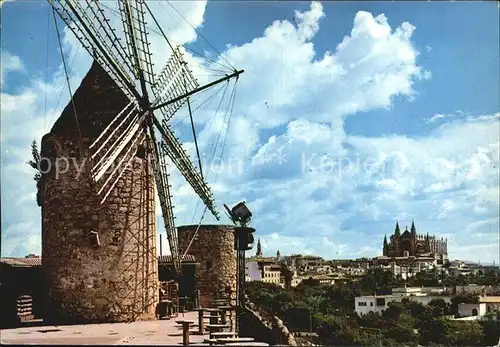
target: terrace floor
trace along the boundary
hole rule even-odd
[[[0,344],[24,344],[91,345],[120,345],[124,344],[141,345],[182,345],[182,328],[178,327],[175,321],[183,319],[197,322],[198,312],[187,312],[183,315],[179,313],[179,317],[168,320],[141,321],[129,323],[113,323],[59,326],[34,326],[0,330]],[[208,333],[205,335],[190,335],[190,343],[199,343],[208,338]],[[190,329],[196,330],[197,326]]]

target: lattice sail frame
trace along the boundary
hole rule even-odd
[[[184,60],[179,45],[172,53],[171,57],[159,75],[157,80],[157,84],[152,85],[152,90],[156,100],[161,103],[177,98],[189,92],[196,90],[200,85],[193,75],[191,70],[188,69],[187,64]],[[186,103],[187,98],[183,98],[161,109],[160,110],[164,118],[162,122],[165,126],[167,121],[171,119],[176,112]]]
[[[91,177],[97,186],[97,193],[103,204],[134,157],[137,149],[141,145],[150,137],[153,142],[153,160],[147,160],[152,164],[166,230],[175,269],[180,273],[180,263],[177,236],[172,207],[166,160],[168,156],[215,217],[219,218],[210,188],[195,167],[167,122],[185,104],[187,96],[196,91],[199,85],[184,61],[179,46],[175,49],[155,83],[155,78],[144,17],[146,4],[144,0],[118,0],[126,42],[124,46],[112,27],[98,1],[58,0],[47,0],[50,4],[90,54],[108,74],[127,97],[131,101],[115,118],[96,140],[90,146]],[[163,116],[162,123],[155,118],[151,106],[169,102],[174,101],[159,109]],[[149,100],[146,82],[150,85],[156,99],[152,104]],[[156,144],[154,125],[162,136]],[[137,89],[136,84],[141,85],[141,91]]]

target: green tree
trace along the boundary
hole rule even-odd
[[[419,343],[422,345],[430,345],[431,343],[440,344],[447,344],[446,329],[445,321],[439,318],[434,318],[421,323],[420,332],[420,336]]]
[[[42,173],[41,175],[39,164],[41,159],[36,140],[32,140],[31,147],[32,159],[26,163],[36,171],[33,178],[36,182],[37,191],[36,198],[38,206],[42,206],[41,195],[41,183]]]
[[[401,315],[405,310],[404,304],[400,302],[390,302],[387,309],[383,311],[382,316],[385,320],[391,323],[395,322],[399,320]]]
[[[362,316],[358,319],[360,325],[364,327],[380,329],[384,329],[386,325],[385,321],[379,313],[371,312],[367,314]]]
[[[482,326],[484,338],[483,340],[483,344],[492,346],[498,343],[500,339],[500,312],[497,312],[496,315],[487,315],[486,319],[480,322],[481,327]]]
[[[293,277],[293,271],[291,271],[289,267],[284,263],[286,262],[281,262],[280,267],[281,265],[281,274],[283,275],[285,283],[285,288],[290,290],[291,288],[291,284]]]
[[[484,337],[483,334],[483,330],[480,324],[476,321],[448,321],[446,325],[446,335],[448,343],[455,346],[477,346],[481,345]]]
[[[322,344],[329,345],[358,345],[361,340],[359,329],[354,321],[346,317],[329,316],[321,315],[315,315],[316,328],[316,332],[318,335]]]
[[[448,314],[448,306],[444,300],[440,298],[438,299],[434,299],[430,301],[428,305],[432,308],[433,316],[435,317],[439,317]]]
[[[417,343],[419,337],[414,328],[413,327],[399,324],[395,324],[387,329],[384,335],[401,344],[403,343],[410,342]]]

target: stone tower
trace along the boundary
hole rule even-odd
[[[48,134],[42,138],[40,167],[42,172],[40,190],[42,213],[42,260],[48,295],[46,320],[54,323],[115,322],[154,318],[158,297],[158,285],[153,175],[143,146],[102,205],[96,195],[95,186],[88,173],[88,148],[117,114],[128,104],[128,99],[95,61],[73,97],[79,124],[75,120],[72,102],[68,104]],[[79,132],[84,146],[79,146]],[[79,148],[83,148],[83,158],[80,154]]]
[[[200,306],[205,307],[210,306],[213,298],[226,293],[227,289],[230,289],[232,299],[236,299],[236,257],[234,231],[234,226],[226,225],[200,225],[197,235],[193,238],[199,225],[188,225],[178,227],[179,252],[181,256],[185,253],[192,239],[193,241],[187,253],[192,254],[200,265],[197,275],[197,286],[200,292]]]

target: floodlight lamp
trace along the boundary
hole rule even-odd
[[[245,202],[241,202],[236,205],[236,206],[232,208],[231,213],[234,219],[242,223],[246,223],[247,222],[251,219],[252,215],[252,214],[248,208],[245,204]]]

